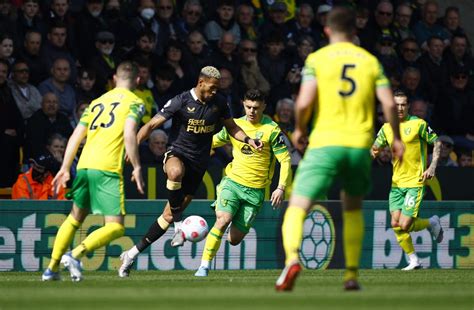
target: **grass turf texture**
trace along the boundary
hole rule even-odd
[[[192,271],[133,271],[128,279],[118,278],[116,272],[84,272],[85,280],[79,283],[71,283],[67,270],[62,272],[63,280],[58,282],[40,282],[41,273],[35,272],[0,272],[0,310],[25,308],[34,309],[142,309],[281,309],[289,310],[306,309],[431,309],[474,309],[474,270],[418,270],[411,272],[396,270],[361,270],[362,292],[343,292],[342,287],[342,270],[304,270],[297,282],[294,291],[290,293],[278,293],[274,291],[274,284],[280,270],[224,271],[211,271],[208,278],[195,278]]]

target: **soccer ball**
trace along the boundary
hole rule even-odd
[[[192,242],[198,242],[204,239],[207,235],[209,230],[208,225],[205,219],[197,215],[193,215],[186,218],[183,222],[181,228],[185,239]]]

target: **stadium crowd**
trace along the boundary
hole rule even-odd
[[[323,31],[328,12],[337,4],[352,6],[357,13],[357,34],[355,42],[378,57],[394,88],[401,89],[408,94],[411,105],[410,113],[426,120],[440,136],[442,150],[439,166],[473,167],[474,133],[474,61],[469,40],[461,24],[459,8],[450,6],[442,13],[436,1],[413,0],[409,1],[347,1],[290,0],[282,1],[248,0],[135,0],[0,0],[0,172],[0,187],[12,187],[21,172],[27,171],[30,160],[48,154],[61,163],[66,143],[81,115],[91,101],[113,87],[111,77],[122,60],[133,60],[138,64],[141,83],[134,92],[145,102],[144,124],[174,96],[195,86],[201,67],[212,65],[221,70],[220,91],[227,99],[233,118],[244,115],[240,97],[249,89],[257,89],[266,95],[266,114],[271,115],[289,138],[293,130],[293,107],[301,79],[301,72],[307,55],[329,43]],[[145,164],[161,163],[171,124],[165,123],[161,130],[152,134],[149,144],[140,147],[140,152]],[[215,153],[212,164],[227,164],[230,160],[230,151],[220,150]],[[373,165],[390,165],[391,153],[385,149]],[[302,156],[287,139],[293,165],[297,165]],[[378,109],[377,130],[384,123],[382,111]]]

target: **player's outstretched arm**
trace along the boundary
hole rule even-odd
[[[56,195],[59,191],[60,186],[64,188],[66,187],[66,183],[70,180],[70,169],[73,161],[76,155],[78,149],[81,142],[87,134],[87,128],[83,123],[79,123],[76,127],[73,133],[69,139],[65,152],[64,158],[60,169],[54,178],[52,182],[53,189]]]
[[[398,117],[395,103],[393,99],[393,95],[392,90],[387,86],[382,87],[378,87],[376,90],[376,94],[379,101],[381,102],[385,118],[387,119],[392,129],[394,137],[392,144],[392,151],[394,156],[401,162],[403,158],[404,148],[401,138],[399,127],[399,121]]]
[[[157,128],[161,126],[165,123],[167,119],[161,115],[160,114],[156,114],[150,121],[140,128],[140,129],[137,136],[137,144],[139,144],[148,138],[152,131]]]
[[[310,119],[314,105],[317,99],[318,88],[317,79],[311,79],[309,80],[304,80],[301,85],[296,102],[295,109],[295,130],[292,136],[292,142],[296,149],[302,153],[303,153],[306,146],[307,136],[307,129]]]
[[[230,119],[225,119],[223,122],[226,129],[229,134],[237,140],[248,144],[260,152],[263,148],[263,144],[264,143],[259,140],[255,139],[251,139],[235,122],[232,118],[228,118]]]
[[[441,147],[441,142],[437,139],[434,143],[434,145],[431,163],[427,170],[423,173],[422,178],[423,182],[434,177],[435,176],[435,172],[437,167],[440,155]]]
[[[130,162],[134,168],[132,174],[132,181],[136,182],[138,191],[142,194],[144,194],[144,183],[141,171],[141,167],[138,150],[137,135],[136,136],[137,126],[137,121],[132,118],[127,118],[125,123],[124,130],[124,141],[125,145],[126,153]]]

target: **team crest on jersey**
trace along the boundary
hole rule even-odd
[[[411,131],[411,127],[407,127],[409,128],[405,128],[404,131],[405,135],[409,135]]]
[[[257,131],[256,134],[256,139],[257,139],[261,140],[263,137],[264,133],[259,131]]]
[[[187,107],[187,111],[190,113],[194,113],[196,108],[197,107]]]
[[[253,153],[252,148],[248,145],[246,144],[245,143],[241,149],[241,152],[246,155],[252,155]]]

